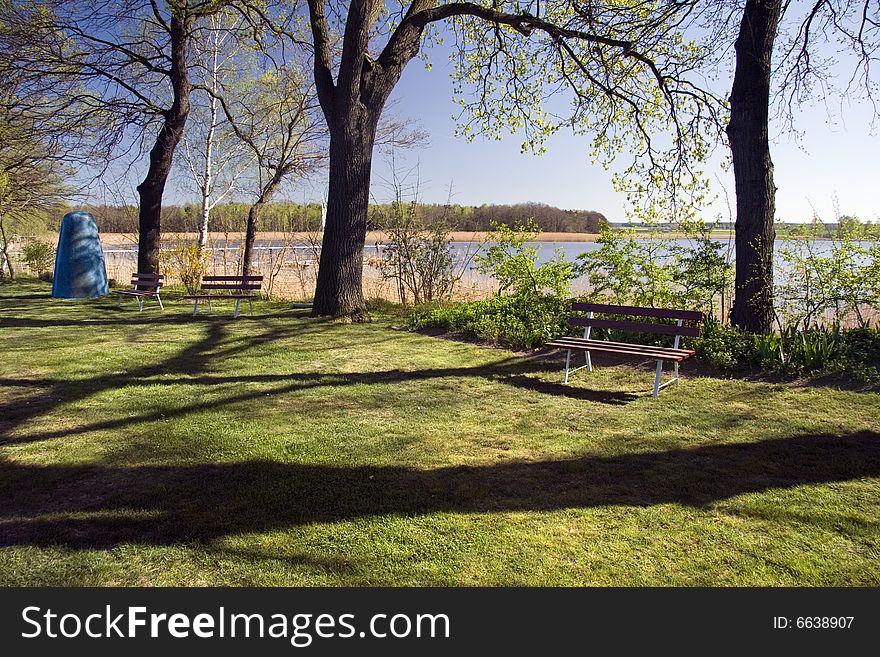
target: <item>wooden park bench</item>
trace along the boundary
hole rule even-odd
[[[159,274],[143,273],[133,273],[131,281],[132,288],[128,289],[118,289],[113,291],[118,296],[118,307],[122,308],[122,300],[124,296],[134,297],[138,304],[139,312],[143,310],[145,300],[154,296],[158,302],[160,309],[165,310],[159,293],[163,282],[163,276]]]
[[[585,368],[592,372],[591,351],[604,352],[657,361],[653,393],[655,399],[662,388],[673,383],[679,384],[679,364],[694,354],[693,350],[679,348],[681,336],[699,336],[703,312],[683,310],[651,308],[575,302],[572,306],[572,312],[586,312],[586,315],[572,315],[569,320],[572,325],[585,327],[583,337],[561,337],[546,343],[547,347],[567,349],[564,383],[568,383],[569,373]],[[591,328],[616,329],[633,332],[675,335],[673,347],[662,347],[607,340],[590,339]],[[645,317],[668,320],[676,320],[676,324],[641,322],[612,319],[600,319],[593,316],[597,314]],[[585,351],[586,365],[571,370],[570,364],[572,351]],[[674,362],[674,378],[662,384],[661,379],[664,363],[668,361]],[[693,326],[686,326],[684,322],[693,322]]]
[[[263,275],[250,275],[248,276],[206,276],[202,277],[199,294],[186,295],[182,298],[194,301],[193,316],[197,315],[200,301],[207,301],[209,312],[212,312],[211,301],[219,299],[235,299],[235,306],[233,318],[238,318],[241,300],[247,300],[249,305],[249,314],[253,317],[253,309],[252,302],[254,293],[261,289]]]

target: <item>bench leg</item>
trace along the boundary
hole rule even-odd
[[[252,300],[249,296],[248,300],[249,304],[249,313],[252,318],[253,316],[253,311]]]
[[[568,383],[569,375],[569,370],[571,354],[570,348],[567,352],[566,361],[565,374],[563,383],[566,384]]]
[[[143,297],[138,296],[136,299],[138,303],[139,308],[139,312],[142,312],[143,308],[144,300],[143,302]]]
[[[122,299],[123,295],[119,294],[117,294],[117,306],[120,310],[122,307]]]
[[[593,372],[593,367],[591,361],[591,354],[589,350],[588,349],[585,353],[586,367],[587,367],[589,372]]]
[[[675,360],[674,364],[675,386],[679,385],[679,362]]]
[[[660,383],[663,367],[663,361],[658,359],[657,364],[656,373],[653,391],[653,397],[656,398],[659,396]]]
[[[194,299],[194,306],[193,315],[194,317],[197,315],[198,309],[198,305],[199,301],[198,299]]]
[[[233,317],[233,318],[237,318],[239,314],[239,311],[240,299],[236,299],[234,312]]]
[[[164,307],[161,298],[157,292],[156,297],[159,304],[160,309],[164,311]]]

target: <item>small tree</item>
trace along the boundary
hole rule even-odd
[[[419,210],[418,197],[418,181],[413,185],[412,199],[408,201],[404,198],[407,176],[399,177],[392,157],[392,179],[390,185],[395,197],[389,206],[375,205],[374,219],[377,226],[386,232],[387,242],[382,247],[379,269],[383,279],[394,281],[400,302],[405,305],[412,303],[417,305],[451,297],[456,283],[460,280],[471,261],[473,254],[467,251],[458,263],[453,256],[449,227],[444,218],[435,217],[429,226],[425,226]]]
[[[191,113],[184,138],[183,155],[192,180],[200,195],[200,213],[198,225],[198,247],[207,247],[211,211],[235,191],[241,178],[246,174],[256,158],[236,135],[223,115],[218,98],[224,87],[234,87],[237,77],[243,77],[241,50],[245,48],[239,33],[243,25],[243,20],[229,11],[216,13],[202,20],[194,31],[193,41],[195,57],[192,67],[195,84],[208,90],[206,94],[193,94]]]
[[[690,244],[686,246],[678,246],[674,250],[676,272],[674,278],[681,289],[684,302],[690,307],[699,309],[710,315],[715,315],[717,310],[721,320],[726,319],[725,314],[733,283],[734,271],[731,260],[732,256],[730,246],[712,238],[712,226],[700,221],[681,223],[680,229],[688,237]]]
[[[494,224],[492,233],[487,236],[488,249],[474,257],[479,272],[493,277],[499,285],[498,295],[509,294],[521,297],[535,297],[548,294],[564,299],[570,294],[572,282],[576,276],[576,270],[573,263],[566,260],[564,251],[558,250],[552,259],[542,264],[538,264],[538,248],[527,244],[535,240],[541,231],[532,219],[527,219],[511,227],[505,224]]]
[[[880,308],[880,245],[863,241],[863,227],[856,222],[838,222],[838,229],[829,231],[835,236],[826,240],[817,239],[834,227],[826,227],[816,218],[811,225],[800,227],[783,241],[779,256],[778,281],[775,292],[783,321],[790,326],[799,326],[804,330],[820,326],[827,318],[837,324],[851,318],[860,326],[867,327],[872,319],[867,310]]]
[[[40,240],[30,240],[24,246],[22,250],[22,256],[29,269],[34,272],[41,278],[54,268],[55,248],[51,243]]]

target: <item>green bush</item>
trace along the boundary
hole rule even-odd
[[[684,346],[695,350],[697,358],[708,362],[720,369],[734,369],[741,366],[744,361],[744,356],[747,352],[748,335],[736,329],[724,326],[715,319],[707,319],[704,323],[700,336],[687,340]]]
[[[474,259],[480,272],[495,279],[499,286],[498,293],[527,298],[541,297],[551,294],[559,298],[568,297],[573,280],[578,276],[578,270],[574,263],[567,261],[563,250],[558,250],[552,259],[542,264],[538,265],[538,248],[526,245],[536,239],[540,232],[533,220],[529,219],[512,227],[502,224],[493,224],[493,231],[486,239],[490,245],[483,254],[476,255]]]
[[[790,328],[781,334],[755,335],[722,325],[715,320],[707,320],[704,325],[701,336],[689,340],[687,345],[696,351],[696,357],[722,369],[746,369],[792,375],[824,373],[845,373],[851,378],[863,381],[880,380],[880,329],[862,328],[843,330],[838,327],[830,328],[819,327],[803,331]]]
[[[553,338],[566,333],[568,329],[569,302],[558,297],[545,295],[527,296],[498,296],[480,301],[448,305],[423,306],[414,310],[409,316],[408,324],[411,329],[417,330],[433,328],[452,333],[461,333],[496,344],[518,349],[534,348]]]
[[[199,290],[201,278],[208,272],[210,265],[210,255],[208,251],[202,249],[196,244],[187,244],[181,243],[168,250],[163,250],[160,256],[167,268],[171,270],[175,276],[185,288],[188,294],[196,294]]]
[[[48,272],[54,268],[55,248],[51,243],[38,240],[30,240],[22,247],[22,257],[30,270],[42,279]]]

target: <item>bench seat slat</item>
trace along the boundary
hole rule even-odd
[[[153,296],[157,294],[157,290],[134,290],[126,289],[124,290],[114,290],[113,292],[120,295],[139,296]]]
[[[571,344],[580,348],[584,345],[592,345],[597,344],[633,350],[643,351],[653,353],[657,353],[661,352],[673,354],[679,354],[683,352],[688,352],[693,353],[693,350],[661,346],[599,340],[570,336],[562,336],[550,342]]]
[[[248,299],[253,298],[253,295],[247,294],[236,295],[236,294],[211,295],[205,294],[195,294],[193,295],[184,295],[181,299],[209,299],[213,301],[221,301],[231,299]]]
[[[681,319],[687,321],[702,321],[704,314],[699,311],[629,306],[623,306],[593,303],[573,302],[571,311],[591,312],[611,314],[650,317],[666,319]]]
[[[264,277],[261,275],[237,276],[215,276],[206,276],[202,277],[202,281],[215,282],[221,282],[225,281],[236,282],[262,282]]]
[[[692,350],[676,350],[659,348],[649,349],[634,348],[624,343],[610,343],[600,340],[571,339],[573,340],[556,340],[548,342],[545,346],[563,349],[574,349],[588,351],[597,351],[637,356],[657,360],[664,360],[681,362],[694,354]]]
[[[643,332],[670,335],[683,335],[695,337],[700,335],[700,331],[699,327],[684,326],[615,320],[608,320],[577,316],[569,318],[572,325],[614,329],[638,332]]]

